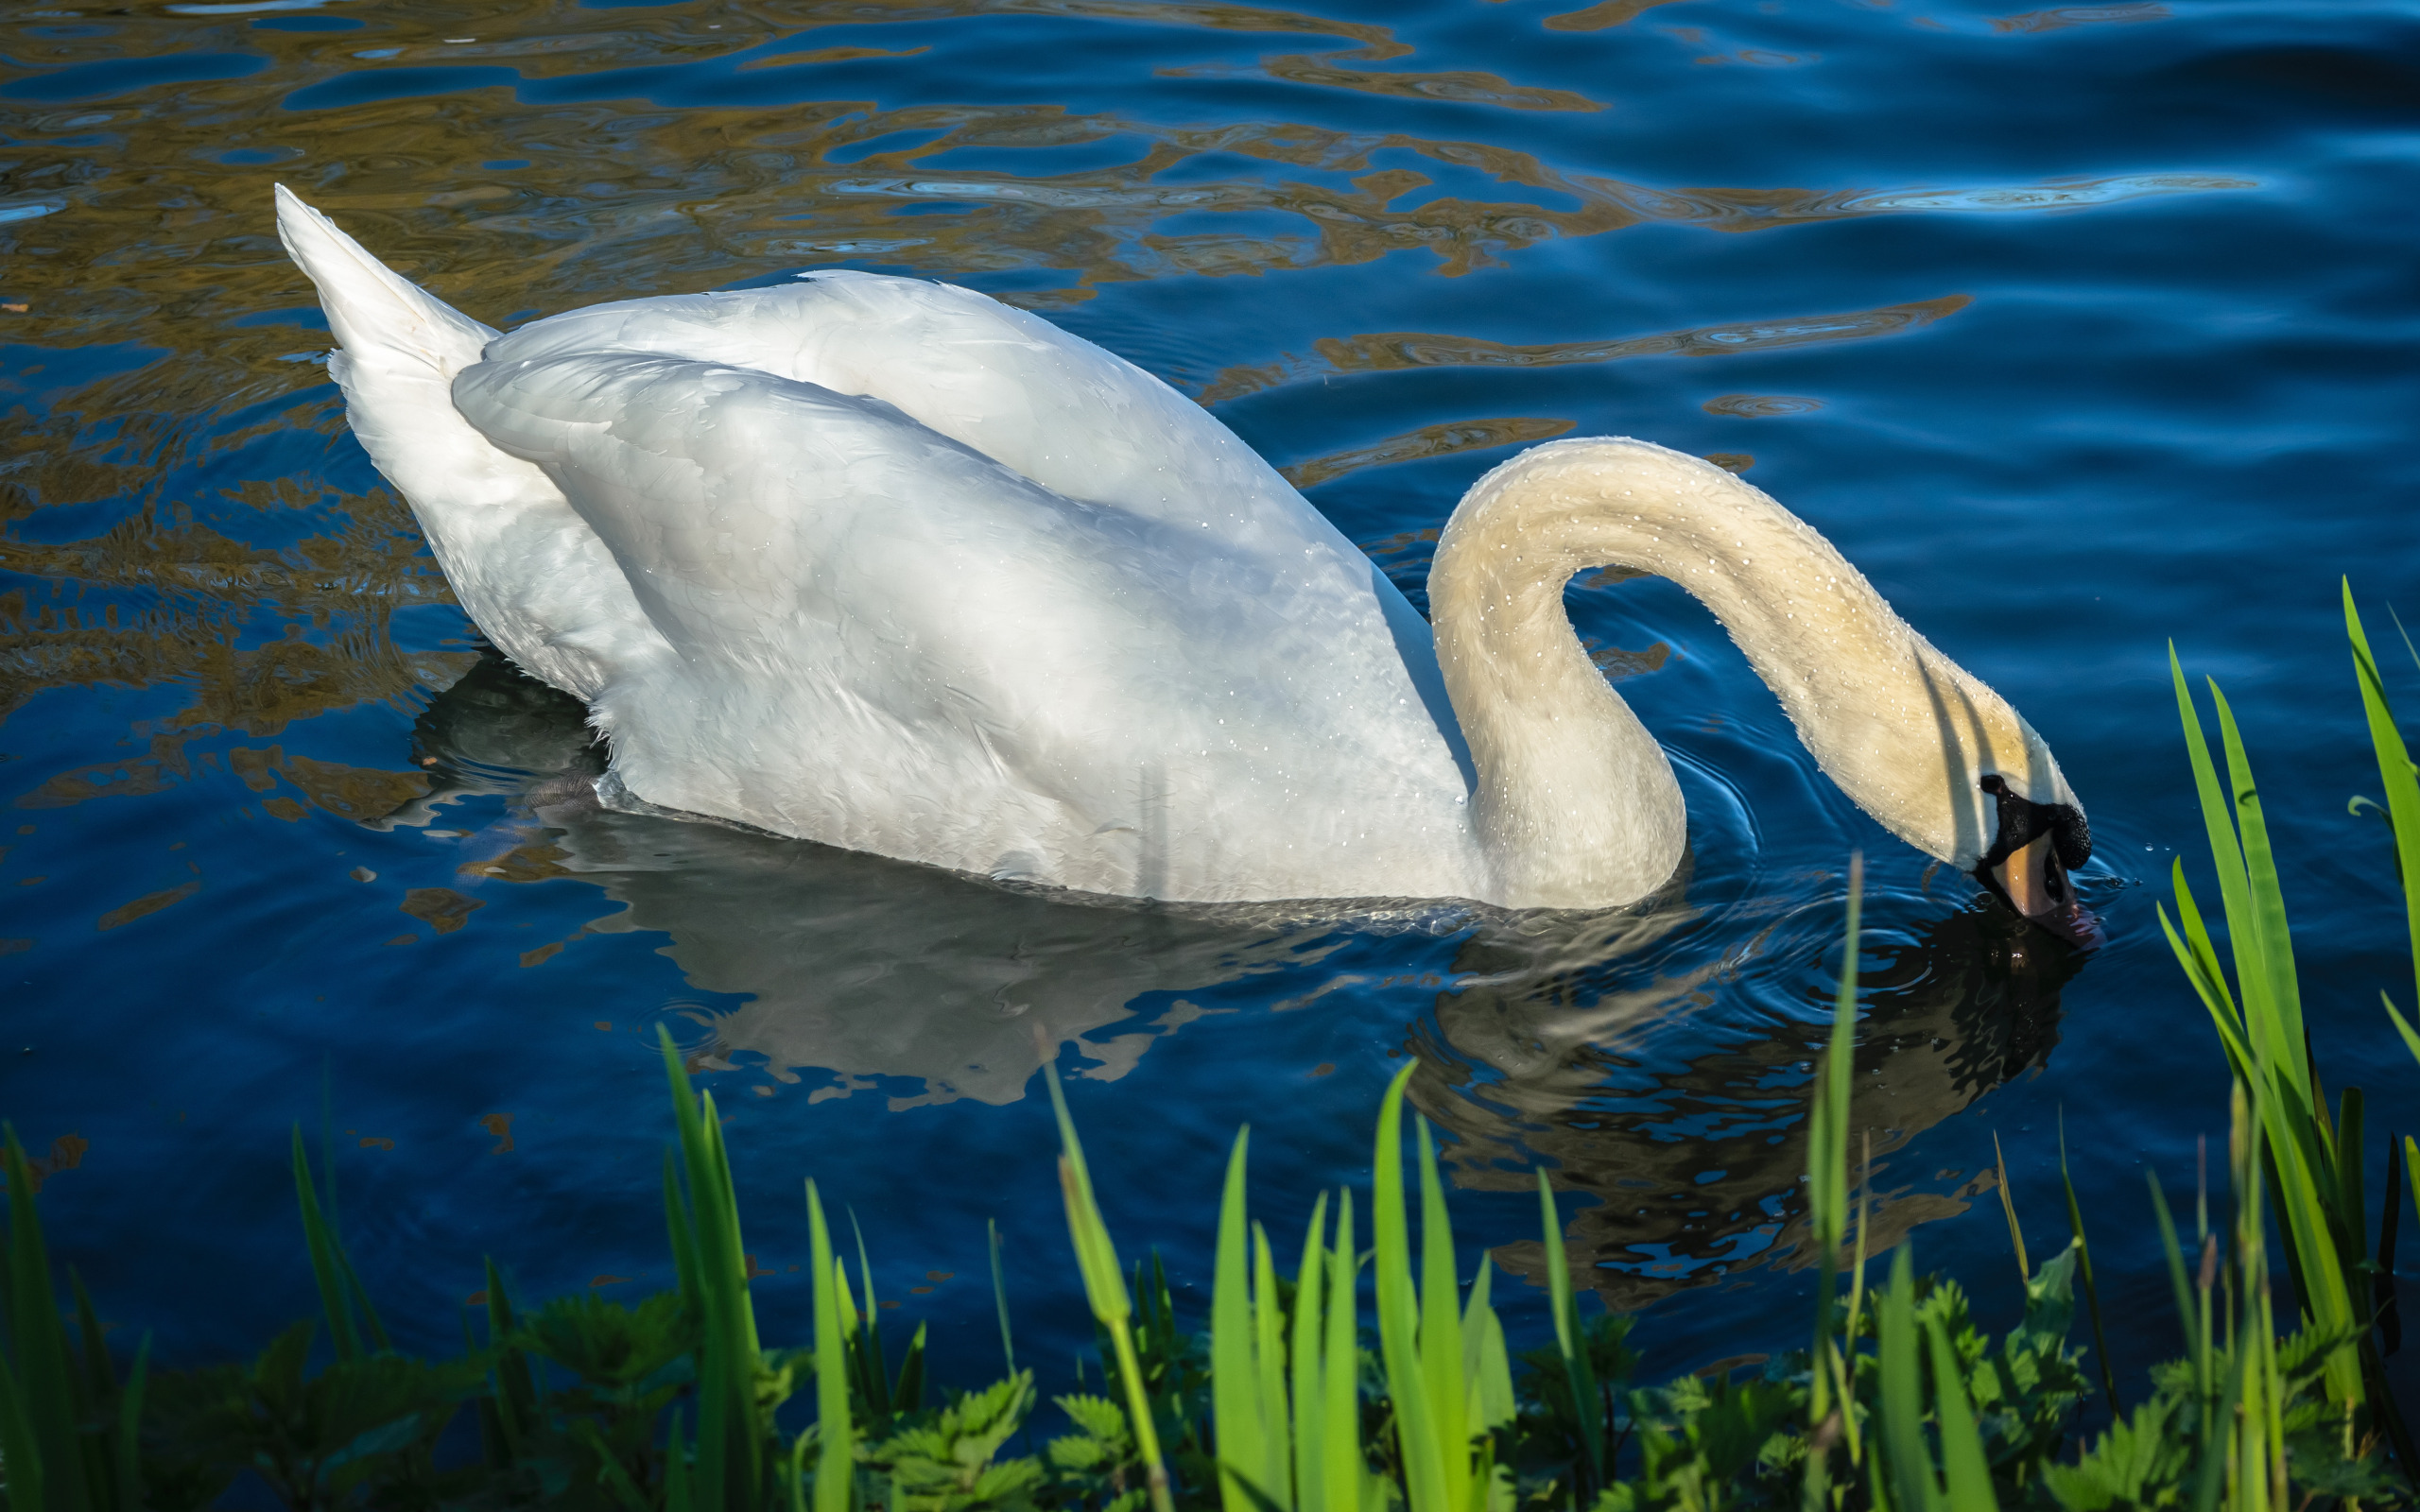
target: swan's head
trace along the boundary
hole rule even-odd
[[[2079,944],[2098,944],[2098,924],[2076,898],[2071,874],[2090,858],[2092,845],[2088,821],[2070,795],[2066,801],[2038,802],[2012,787],[2002,776],[1993,773],[1980,777],[1978,788],[1995,801],[1995,839],[1971,873],[1987,890],[2017,913]]]
[[[2090,830],[2082,804],[2066,781],[2046,742],[2003,697],[1910,631],[1898,648],[1885,636],[1865,646],[1865,685],[1872,690],[1859,721],[1840,721],[1808,741],[1825,768],[1860,805],[1910,844],[1965,873],[2010,910],[2077,944],[2098,944],[2098,923],[2081,907],[2071,877],[2092,855]]]

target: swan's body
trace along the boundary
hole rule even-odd
[[[2073,806],[2048,749],[2005,703],[1915,635],[1823,539],[1757,490],[1708,464],[1635,440],[1566,441],[1531,450],[1481,479],[1444,531],[1430,581],[1435,633],[1354,546],[1249,448],[1163,383],[1034,317],[945,284],[833,272],[787,287],[598,305],[498,335],[414,289],[281,189],[281,234],[320,290],[341,351],[330,362],[370,456],[412,505],[467,613],[523,669],[588,701],[614,751],[607,794],[916,862],[1093,891],[1191,901],[1371,896],[1463,897],[1512,906],[1607,906],[1640,899],[1670,876],[1685,842],[1681,796],[1663,753],[1586,658],[1560,608],[1572,573],[1612,561],[1675,577],[1722,616],[1829,773],[1893,832],[1965,869],[1983,861],[1996,827],[1978,778],[1995,773],[2032,804]]]

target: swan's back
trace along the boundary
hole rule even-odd
[[[617,674],[594,700],[620,781],[648,801],[860,850],[1092,890],[1204,901],[1339,894],[1468,892],[1461,779],[1419,698],[1358,556],[1068,497],[922,423],[890,403],[735,364],[616,350],[511,356],[502,341],[454,383],[455,404],[493,444],[549,476],[622,568],[645,617],[677,652]]]
[[[1206,530],[1246,550],[1357,552],[1262,458],[1195,404],[1139,368],[1034,316],[961,287],[848,270],[831,270],[783,286],[614,302],[541,319],[488,345],[490,362],[527,361],[583,352],[648,353],[725,363],[888,403],[913,420],[1061,495]]]

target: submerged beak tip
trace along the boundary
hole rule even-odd
[[[2080,902],[2070,900],[2039,913],[2025,916],[2030,922],[2081,949],[2094,950],[2105,943],[2105,936],[2100,917],[2082,906]]]

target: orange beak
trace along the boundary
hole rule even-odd
[[[2097,918],[2083,909],[2050,833],[2044,833],[2012,853],[2002,862],[1987,868],[1989,885],[2020,915],[2068,941],[2090,949],[2103,942]]]

